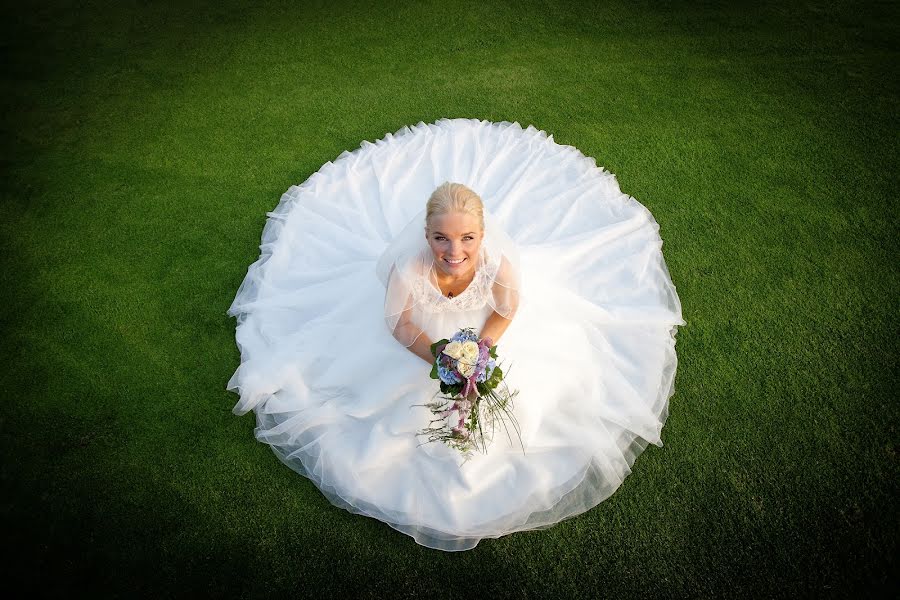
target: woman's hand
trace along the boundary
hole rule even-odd
[[[487,319],[479,337],[481,339],[490,338],[494,342],[490,345],[496,344],[507,328],[512,321],[502,316],[494,310]]]

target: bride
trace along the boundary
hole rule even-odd
[[[335,506],[380,520],[429,547],[449,551],[471,549],[482,539],[550,526],[591,509],[615,492],[648,442],[662,447],[661,432],[675,385],[675,327],[684,323],[678,298],[661,255],[657,224],[645,207],[621,193],[611,176],[571,147],[561,147],[542,131],[515,123],[448,119],[402,131],[340,157],[284,196],[264,228],[260,259],[251,266],[228,312],[236,317],[241,363],[226,387],[240,395],[234,413],[256,412],[255,438],[269,445],[283,463],[311,480]],[[423,443],[417,434],[433,416],[424,406],[439,390],[431,377],[431,344],[465,327],[496,344],[508,386],[518,390],[513,406],[521,437],[496,436],[487,451],[460,462],[459,451],[439,442]]]
[[[383,256],[377,268],[382,277],[386,265],[391,264],[385,304],[387,322],[396,339],[431,366],[434,361],[430,348],[434,341],[455,331],[452,321],[457,321],[461,327],[475,325],[481,328],[479,339],[487,338],[497,342],[508,327],[518,305],[518,275],[512,261],[514,257],[512,241],[505,240],[506,255],[501,247],[488,248],[483,243],[485,235],[485,221],[482,201],[475,192],[462,184],[445,182],[433,192],[427,203],[422,239],[428,244],[410,244],[402,234]],[[495,230],[489,240],[490,246],[497,246],[501,232]],[[414,248],[413,256],[399,256],[400,252],[408,247]],[[417,231],[421,214],[416,216],[412,230]]]

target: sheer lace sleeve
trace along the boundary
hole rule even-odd
[[[389,243],[379,258],[376,265],[376,274],[385,287],[384,320],[390,332],[401,344],[407,347],[413,344],[422,333],[426,323],[422,300],[422,283],[431,271],[432,263],[431,253],[425,238],[425,211],[421,210],[409,222]]]
[[[498,267],[496,274],[492,281],[491,292],[488,300],[495,312],[507,319],[512,319],[515,315],[519,305],[520,281],[518,271],[509,258],[503,256]]]
[[[487,269],[490,279],[490,292],[486,300],[500,316],[509,319],[513,318],[519,306],[521,283],[521,275],[518,249],[515,243],[503,230],[491,215],[485,213],[485,237],[484,244],[487,254]]]
[[[399,259],[384,267],[389,270],[387,277],[384,311],[385,323],[395,338],[404,346],[411,346],[422,333],[426,320],[421,294],[422,283],[426,275],[426,256],[414,256],[405,260]]]

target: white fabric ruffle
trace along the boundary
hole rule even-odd
[[[269,445],[284,463],[313,482],[334,505],[381,520],[426,546],[449,551],[473,548],[481,539],[550,526],[594,507],[617,489],[648,442],[659,446],[674,388],[676,327],[684,324],[680,302],[663,258],[658,223],[644,206],[620,190],[615,177],[573,147],[556,144],[551,136],[533,126],[459,118],[407,127],[338,157],[282,196],[263,229],[260,258],[251,265],[227,313],[237,318],[236,338],[242,361],[226,387],[240,396],[233,413],[256,412],[256,439]],[[455,450],[414,437],[432,415],[422,405],[438,390],[427,365],[394,339],[382,318],[386,290],[376,274],[376,261],[441,182],[464,182],[484,199],[485,206],[517,246],[521,263],[522,303],[498,346],[511,388],[520,390],[514,404],[526,450],[500,436],[489,453],[462,463]],[[462,325],[481,328],[490,308],[452,314],[440,323],[446,338]]]

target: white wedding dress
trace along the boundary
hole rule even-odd
[[[251,265],[228,312],[237,318],[236,338],[242,361],[226,387],[240,395],[234,413],[256,412],[256,439],[269,445],[282,462],[311,480],[335,506],[381,520],[426,546],[449,551],[472,549],[481,539],[550,526],[594,507],[618,489],[647,443],[662,446],[661,434],[674,388],[677,326],[683,325],[680,302],[663,258],[658,223],[643,205],[621,192],[614,176],[572,147],[557,144],[543,131],[507,122],[444,118],[432,124],[419,123],[339,156],[283,196],[263,228],[260,258]],[[515,244],[520,260],[521,295],[517,313],[497,345],[510,388],[520,390],[513,403],[522,438],[496,437],[488,452],[463,463],[458,452],[438,442],[426,444],[416,434],[433,416],[423,405],[439,390],[428,366],[394,338],[384,318],[385,286],[375,269],[394,239],[421,211],[432,190],[446,180],[464,183],[482,197],[487,211]],[[440,331],[427,331],[433,340],[452,335],[461,325],[480,329],[491,310],[488,285],[480,285],[481,272],[463,294],[448,303],[433,286],[419,290],[432,305]]]

